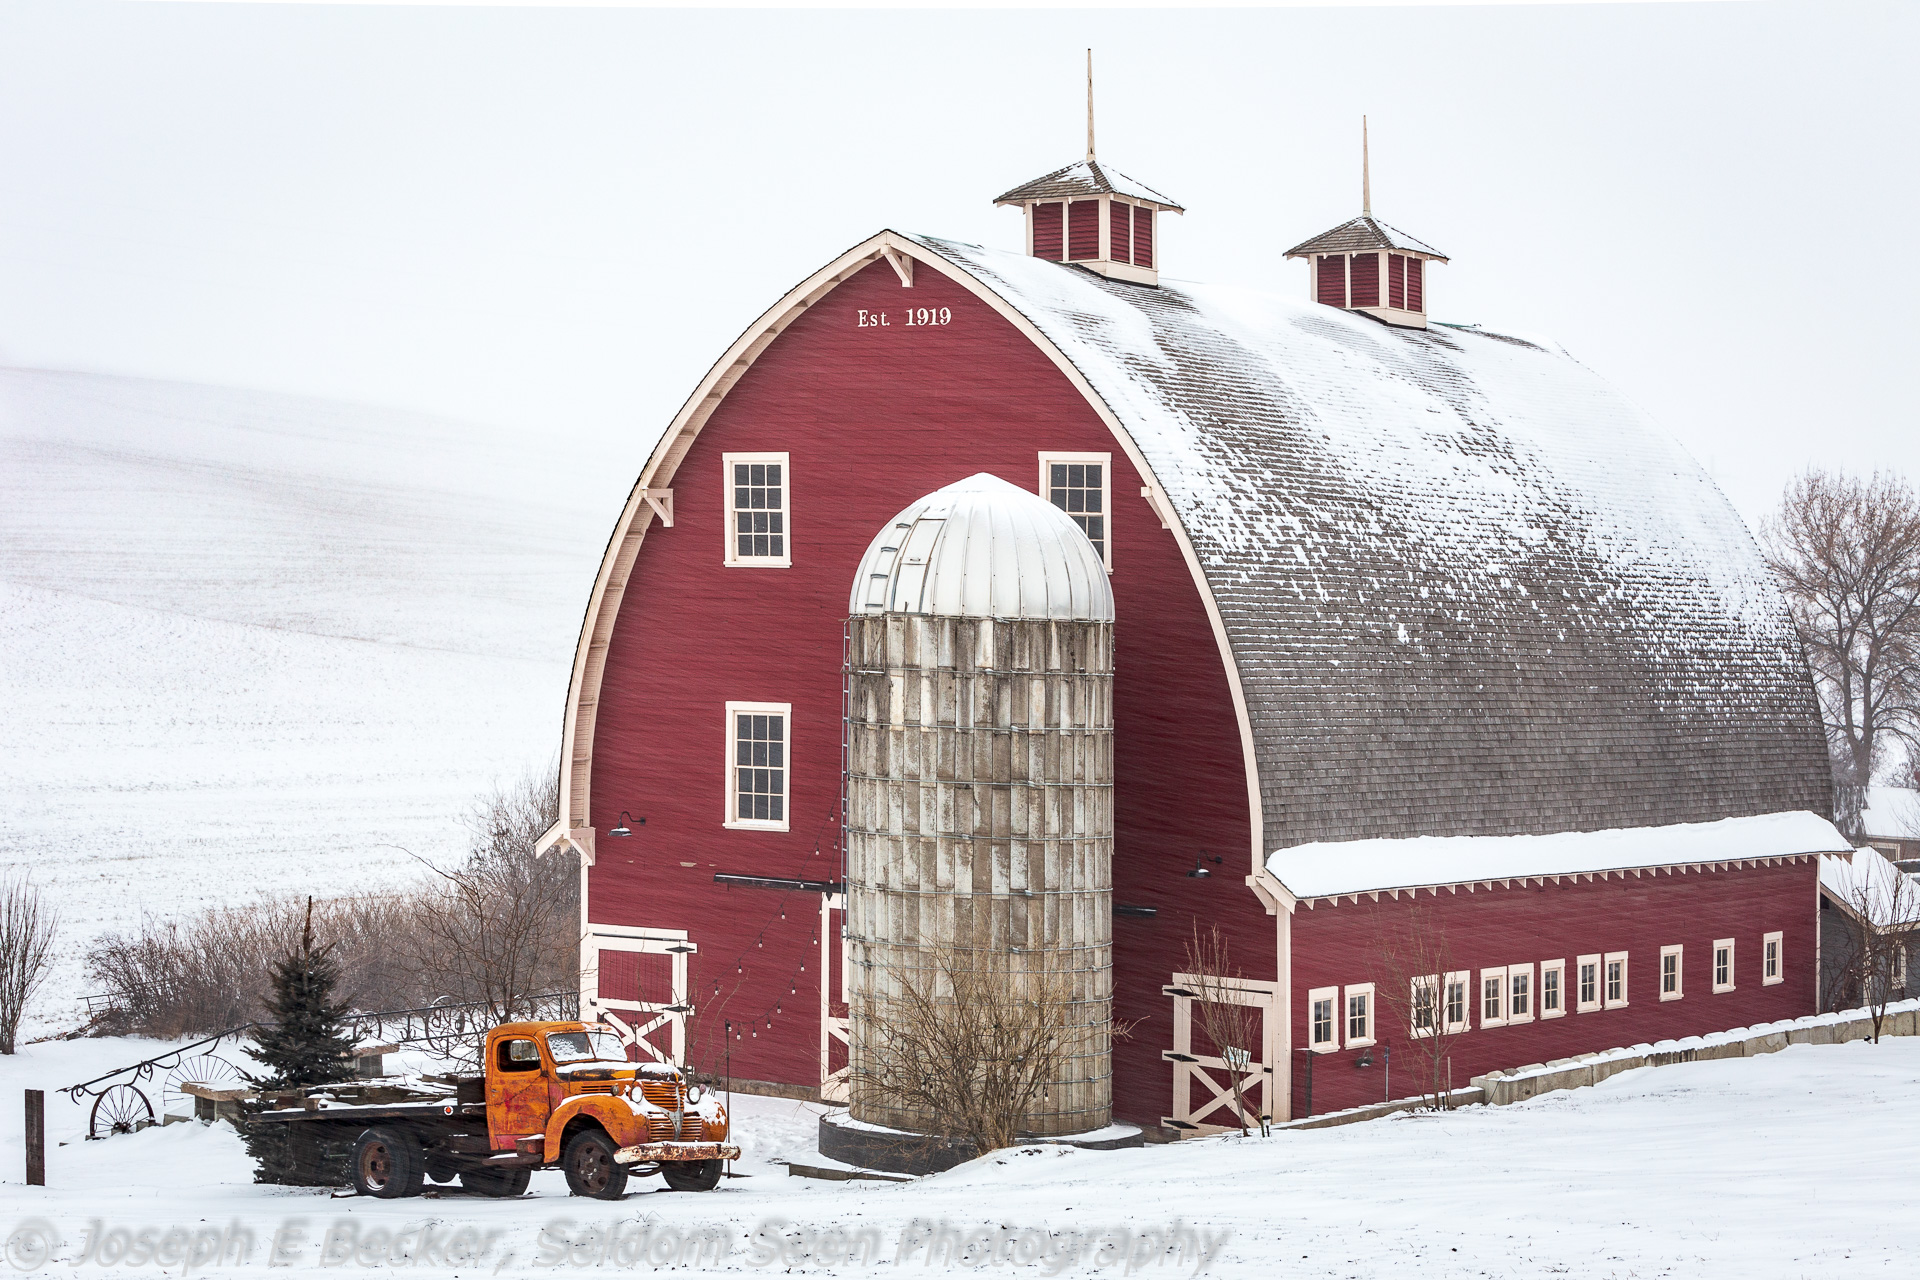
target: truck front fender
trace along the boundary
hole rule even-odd
[[[617,1148],[648,1141],[648,1129],[643,1118],[636,1116],[624,1098],[608,1095],[586,1095],[568,1099],[552,1112],[546,1132],[545,1160],[550,1163],[560,1160],[564,1147],[563,1139],[569,1126],[584,1119],[606,1130]]]

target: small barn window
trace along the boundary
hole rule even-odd
[[[1032,212],[1032,255],[1051,261],[1061,261],[1063,257],[1064,239],[1064,204],[1060,202],[1034,204]]]
[[[1107,453],[1055,453],[1040,455],[1040,490],[1054,505],[1072,516],[1098,552],[1105,568],[1112,570],[1110,508],[1111,455]]]
[[[723,455],[726,478],[726,536],[725,563],[731,566],[788,567],[791,563],[788,489],[789,479],[788,453],[734,454]]]
[[[1763,985],[1773,985],[1783,981],[1782,958],[1783,936],[1781,932],[1772,932],[1763,935]]]
[[[1427,1037],[1436,1034],[1440,1023],[1441,979],[1439,975],[1427,975],[1410,979],[1410,1031],[1414,1037]]]
[[[1339,994],[1337,987],[1326,987],[1311,990],[1308,995],[1310,1016],[1309,1045],[1313,1052],[1331,1052],[1338,1049],[1337,1007]]]
[[[725,825],[730,827],[779,830],[788,830],[788,788],[791,763],[789,748],[790,704],[730,702],[726,706],[728,729],[728,814]]]
[[[1469,1011],[1471,972],[1459,971],[1446,974],[1445,1001],[1445,1029],[1449,1034],[1466,1031],[1469,1026]]]
[[[1100,255],[1100,200],[1071,201],[1067,207],[1067,221],[1068,259],[1075,261],[1098,259]]]
[[[1563,1016],[1566,1011],[1564,983],[1565,960],[1558,959],[1540,963],[1539,1015],[1542,1020]]]
[[[1481,1006],[1480,1023],[1483,1028],[1504,1026],[1506,1022],[1506,968],[1487,968],[1480,971],[1481,989]]]
[[[1576,1010],[1581,1013],[1601,1009],[1600,975],[1601,955],[1581,955],[1576,962]]]
[[[1509,1024],[1527,1023],[1533,1021],[1533,968],[1531,964],[1508,966],[1508,994],[1509,998],[1507,1020]]]
[[[1628,1002],[1627,975],[1628,952],[1606,953],[1604,964],[1604,1007],[1609,1009],[1626,1006]]]
[[[1660,999],[1665,1002],[1683,998],[1683,945],[1662,946],[1660,957]]]
[[[1713,962],[1712,989],[1715,994],[1735,990],[1734,957],[1734,939],[1721,939],[1713,942]]]
[[[1346,1045],[1350,1048],[1374,1044],[1373,983],[1345,987]]]

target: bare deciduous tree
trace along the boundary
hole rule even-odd
[[[1377,939],[1381,977],[1376,996],[1384,1016],[1378,1034],[1382,1039],[1390,1028],[1397,1039],[1404,1033],[1403,1052],[1410,1060],[1413,1077],[1428,1108],[1447,1109],[1451,1106],[1450,1056],[1457,1038],[1468,1028],[1473,991],[1470,971],[1457,966],[1447,932],[1430,907],[1415,900],[1395,916],[1394,924]]]
[[[44,981],[51,965],[53,943],[58,925],[57,912],[43,904],[40,893],[24,875],[10,873],[0,880],[0,1054],[14,1054],[18,1029],[30,1001]]]
[[[1080,1023],[1069,975],[1027,967],[1035,957],[942,945],[924,950],[925,964],[920,970],[895,975],[889,990],[859,995],[859,1012],[873,1030],[874,1053],[854,1062],[850,1084],[864,1109],[903,1111],[929,1118],[935,1132],[967,1140],[979,1154],[1018,1144],[1030,1116],[1066,1063],[1097,1029]]]
[[[1246,1083],[1254,1063],[1261,1061],[1262,1011],[1240,999],[1245,976],[1231,957],[1229,942],[1217,925],[1202,934],[1196,921],[1186,948],[1186,977],[1194,995],[1193,1015],[1227,1072],[1232,1093],[1235,1116],[1243,1136],[1248,1133],[1248,1110],[1245,1099]],[[1270,1133],[1272,1099],[1266,1097],[1256,1120],[1264,1137]]]
[[[1911,748],[1920,729],[1920,500],[1901,478],[1878,474],[1866,480],[1815,469],[1789,484],[1778,516],[1762,526],[1762,540],[1770,566],[1783,586],[1820,694],[1837,789],[1835,819],[1850,836],[1858,838],[1862,795],[1894,741]]]

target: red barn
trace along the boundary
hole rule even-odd
[[[656,1053],[798,1097],[845,1097],[842,984],[844,651],[853,575],[876,532],[914,499],[984,471],[1067,510],[1107,566],[1113,603],[1112,1015],[1137,1024],[1113,1049],[1113,1114],[1126,1122],[1194,1132],[1224,1122],[1219,1051],[1193,1032],[1188,943],[1217,925],[1259,1023],[1250,1106],[1283,1117],[1380,1098],[1382,1073],[1351,1069],[1412,1036],[1388,953],[1412,925],[1444,937],[1455,967],[1427,976],[1452,1040],[1453,1076],[1814,1011],[1817,852],[1844,847],[1830,825],[1825,750],[1807,668],[1776,591],[1743,524],[1690,456],[1593,372],[1550,343],[1426,320],[1433,249],[1366,215],[1296,249],[1310,264],[1308,300],[1162,281],[1156,222],[1179,206],[1090,158],[1002,196],[1027,223],[1020,253],[884,231],[846,251],[775,303],[722,355],[665,432],[618,519],[587,608],[565,713],[562,819],[543,843],[577,847],[583,859],[583,1003]]]

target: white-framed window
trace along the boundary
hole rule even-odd
[[[1576,961],[1576,974],[1575,989],[1576,1011],[1581,1013],[1599,1010],[1602,1006],[1601,974],[1602,956],[1597,954],[1579,956]]]
[[[1903,941],[1893,948],[1891,959],[1890,982],[1891,987],[1905,993],[1907,982],[1908,947]]]
[[[1111,573],[1111,453],[1074,452],[1070,453],[1043,453],[1039,455],[1039,493],[1074,519],[1100,554],[1104,565]]]
[[[1783,933],[1778,931],[1763,934],[1763,985],[1772,985],[1784,981],[1783,964]]]
[[[1683,996],[1684,945],[1671,945],[1660,948],[1660,976],[1659,997],[1661,1001],[1680,1000]]]
[[[1508,1001],[1507,1020],[1510,1025],[1531,1022],[1534,1018],[1533,964],[1507,966],[1507,985]]]
[[[1472,998],[1472,975],[1470,971],[1456,971],[1445,974],[1444,1003],[1445,1031],[1451,1034],[1467,1031],[1470,1025],[1470,1009]]]
[[[1565,984],[1565,959],[1556,959],[1540,963],[1539,1015],[1542,1020],[1563,1016],[1567,1012]]]
[[[1374,985],[1370,983],[1345,986],[1345,1019],[1346,1045],[1350,1048],[1374,1044]]]
[[[1484,968],[1480,970],[1480,1024],[1483,1028],[1504,1026],[1506,1022],[1506,968]]]
[[[1713,944],[1712,979],[1712,989],[1715,994],[1733,991],[1735,987],[1734,952],[1735,944],[1733,938],[1715,940]]]
[[[731,566],[784,567],[791,566],[790,470],[788,453],[724,453],[726,507],[724,564]]]
[[[1427,1037],[1436,1034],[1440,1025],[1441,979],[1437,974],[1410,978],[1409,1006],[1411,1034],[1416,1037]]]
[[[1311,989],[1308,994],[1309,1028],[1309,1048],[1315,1052],[1333,1052],[1339,1048],[1339,990],[1336,986]]]
[[[1626,1006],[1628,1002],[1628,952],[1605,953],[1602,979],[1603,985],[1603,1007],[1609,1009]]]
[[[725,827],[787,831],[789,827],[789,782],[791,774],[791,705],[786,703],[730,702],[726,704],[728,803]]]

